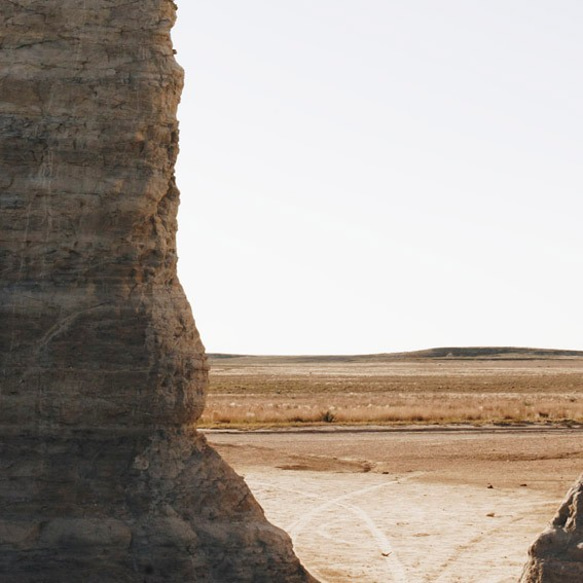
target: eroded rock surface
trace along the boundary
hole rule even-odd
[[[194,425],[203,408],[207,374],[204,350],[177,277],[175,239],[178,196],[173,174],[178,140],[176,113],[183,73],[174,59],[169,32],[175,18],[175,5],[168,0],[1,0],[2,46],[0,52],[0,579],[3,583],[130,582],[303,582],[311,580],[294,555],[288,536],[268,523],[244,483],[195,432]]]
[[[529,550],[530,560],[526,566],[521,579],[521,583],[583,583],[583,473],[570,490],[567,496],[549,527],[538,537]]]

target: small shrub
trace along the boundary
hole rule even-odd
[[[320,420],[326,423],[331,423],[335,421],[336,417],[330,410],[326,410],[328,411],[323,412],[320,417]]]

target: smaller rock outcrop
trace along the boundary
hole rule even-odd
[[[549,527],[536,539],[529,550],[530,559],[523,572],[520,583],[583,583],[583,473],[570,490]]]

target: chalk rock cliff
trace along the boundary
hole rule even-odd
[[[178,144],[176,114],[183,74],[174,59],[169,32],[175,18],[175,5],[169,0],[0,0],[0,417],[0,579],[3,583],[130,582],[303,582],[312,580],[293,554],[289,537],[269,523],[242,480],[220,459],[193,427],[203,408],[207,374],[204,350],[176,274],[175,232],[178,195],[173,173]]]
[[[583,473],[570,490],[552,522],[546,530],[538,537],[529,550],[530,559],[523,572],[521,583],[583,583]]]

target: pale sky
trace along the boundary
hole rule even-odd
[[[583,349],[583,114],[583,1],[567,0],[179,0],[178,22],[173,34],[178,59],[186,72],[186,85],[179,112],[182,146],[176,173],[182,196],[179,218],[179,272],[207,351],[253,354],[331,354],[392,352],[442,346],[496,345]]]

